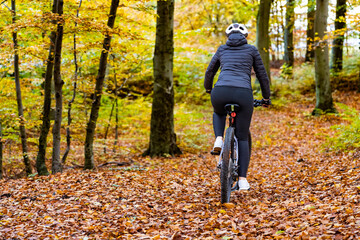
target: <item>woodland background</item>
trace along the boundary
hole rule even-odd
[[[83,238],[113,238],[132,237],[175,238],[219,238],[226,239],[246,237],[322,237],[355,238],[359,236],[360,219],[358,201],[360,187],[359,170],[360,138],[359,93],[360,89],[359,22],[360,3],[356,0],[345,1],[346,9],[345,17],[336,18],[337,1],[329,1],[325,38],[308,40],[309,9],[314,9],[315,2],[301,1],[233,1],[211,0],[176,1],[174,16],[174,123],[177,145],[183,151],[181,155],[162,154],[155,158],[141,156],[149,147],[150,127],[154,77],[153,63],[156,29],[156,1],[120,1],[113,30],[107,26],[111,1],[64,1],[62,18],[52,12],[53,1],[38,1],[16,0],[16,18],[10,10],[12,1],[1,0],[0,9],[0,149],[2,168],[0,185],[0,238],[62,237]],[[216,195],[219,190],[218,176],[214,172],[216,161],[209,154],[213,141],[210,98],[203,89],[203,81],[206,68],[218,46],[226,42],[224,30],[233,21],[246,24],[249,30],[248,43],[255,45],[264,38],[260,35],[257,40],[258,9],[268,3],[271,5],[268,31],[270,43],[268,51],[273,105],[270,110],[256,110],[252,127],[254,138],[253,162],[249,172],[255,191],[238,194],[234,205],[220,206]],[[61,69],[63,108],[61,126],[60,155],[62,159],[67,147],[67,127],[71,135],[71,144],[60,175],[38,176],[36,165],[42,121],[45,77],[52,31],[56,31],[59,25],[63,26]],[[329,70],[329,80],[335,111],[322,111],[316,116],[311,115],[317,106],[314,56],[306,59],[307,52],[316,46],[311,42],[324,41],[329,43],[330,63],[332,57],[331,50],[335,45],[333,41],[339,34],[344,38],[342,68]],[[97,170],[86,171],[77,168],[84,168],[84,144],[87,125],[94,97],[94,92],[104,38],[112,36],[106,69],[106,74],[94,139],[94,159]],[[19,60],[19,80],[22,98],[23,114],[20,118],[15,83],[14,56],[17,52]],[[289,30],[293,33],[294,63],[290,65],[285,55],[285,35]],[[46,168],[52,173],[53,136],[50,130],[46,145]],[[52,81],[51,94],[52,102],[51,127],[54,123],[56,86]],[[294,26],[289,28],[286,10],[294,3]],[[27,150],[24,156],[21,138],[21,126],[26,128]],[[255,98],[262,98],[254,76],[253,81]],[[347,24],[340,30],[335,30],[335,21]],[[30,173],[23,162],[26,156],[32,169]],[[40,209],[45,204],[49,209],[47,213]],[[69,124],[69,101],[71,105],[71,120]],[[13,33],[17,33],[17,45],[13,39]],[[47,231],[48,226],[54,226],[54,231]],[[284,185],[288,191],[279,191]]]

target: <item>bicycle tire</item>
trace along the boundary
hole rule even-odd
[[[225,139],[223,148],[222,157],[220,176],[221,188],[221,203],[226,203],[230,201],[230,197],[232,189],[232,186],[234,182],[232,175],[233,161],[232,161],[234,149],[234,129],[233,127],[229,127],[226,131]]]

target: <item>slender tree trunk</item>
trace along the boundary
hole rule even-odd
[[[334,112],[333,102],[331,89],[329,69],[329,54],[328,43],[326,37],[325,38],[326,32],[328,13],[328,6],[329,0],[317,0],[315,23],[315,32],[320,40],[316,42],[315,57],[315,67],[316,89],[316,106],[313,112],[314,115],[317,115],[322,112]]]
[[[52,174],[59,173],[57,172],[62,172],[62,166],[60,157],[60,153],[61,133],[60,134],[61,127],[63,106],[62,105],[62,87],[64,83],[61,77],[61,54],[62,50],[63,28],[64,21],[61,19],[58,20],[55,45],[54,56],[55,54],[54,61],[54,75],[55,97],[56,106],[55,113],[55,119],[53,127],[53,143],[52,166]],[[63,0],[57,0],[57,14],[61,17],[63,13]]]
[[[39,175],[48,175],[49,173],[46,166],[45,162],[46,158],[47,138],[49,132],[50,126],[51,99],[52,85],[52,80],[54,61],[54,49],[56,38],[56,32],[52,31],[50,35],[50,44],[45,76],[44,85],[44,102],[42,116],[42,124],[40,133],[38,149],[39,149],[36,161],[36,167]],[[52,12],[55,14],[57,10],[56,8],[57,0],[53,0]],[[57,22],[53,21],[53,25]]]
[[[29,157],[28,155],[27,140],[25,125],[25,121],[23,111],[23,110],[20,81],[19,74],[19,65],[18,46],[16,29],[13,33],[13,37],[14,49],[15,52],[14,57],[14,70],[16,90],[18,113],[20,120],[20,133],[22,145],[23,155],[23,159],[25,167],[25,170],[27,174],[28,175],[32,173],[32,169]],[[12,10],[12,15],[13,13],[12,19],[14,25],[16,22],[16,7],[15,0],[11,0]]]
[[[273,2],[274,5],[272,13],[273,13],[272,17],[274,18],[274,42],[276,47],[275,48],[272,53],[272,61],[276,62],[278,59],[278,49],[279,39],[278,32],[279,34],[278,28],[279,24],[278,17],[278,2],[279,1],[275,0]],[[276,34],[275,32],[276,29]]]
[[[174,10],[175,0],[169,0],[167,1],[157,1],[157,9],[156,34],[155,49],[153,61],[154,82],[152,110],[151,119],[150,142],[148,150],[143,154],[149,154],[150,156],[171,154],[172,155],[182,153],[176,144],[176,136],[174,130],[174,99],[173,76],[173,66],[174,44],[173,38],[174,22]]]
[[[105,139],[104,153],[106,153],[107,150],[105,149],[107,149],[106,144],[107,137],[108,135],[108,131],[110,126],[111,120],[113,113],[113,112],[115,105],[115,101],[114,99],[112,106],[112,107],[109,118],[109,122],[106,128],[105,133],[104,139]]]
[[[343,67],[343,48],[344,38],[346,27],[346,0],[337,0],[336,9],[335,30],[335,37],[333,41],[332,54],[331,63],[331,67],[335,73],[337,73],[341,71]]]
[[[115,138],[113,151],[114,153],[116,152],[116,148],[118,141],[118,95],[117,90],[118,86],[117,85],[116,70],[114,68],[114,73],[115,89],[115,121],[116,119],[115,128]]]
[[[281,33],[280,28],[279,13],[281,18],[282,17],[281,15],[281,11],[279,11],[278,6],[278,1],[276,1],[275,9],[276,15],[276,32],[277,30],[276,39],[276,59],[279,60],[280,46],[280,39]]]
[[[76,40],[76,36],[75,32],[73,38],[74,58],[74,64],[75,68],[74,77],[74,82],[73,95],[71,100],[69,101],[68,106],[68,125],[66,131],[67,135],[66,136],[67,142],[67,146],[64,154],[62,160],[62,164],[65,164],[66,160],[67,157],[71,147],[71,136],[70,127],[72,120],[71,114],[72,104],[74,102],[76,95],[77,81],[78,71],[77,52]],[[76,17],[78,18],[79,16],[79,10],[81,6],[82,2],[82,0],[80,0],[79,5],[77,11]],[[75,20],[75,28],[77,28],[77,23]]]
[[[308,0],[307,22],[307,45],[305,57],[305,62],[312,62],[315,56],[314,46],[313,46],[315,35],[314,20],[315,22],[315,14],[316,0]]]
[[[115,154],[116,150],[116,147],[118,143],[118,100],[116,97],[115,104],[115,118],[116,122],[115,129],[115,138],[113,151]]]
[[[358,77],[358,87],[357,92],[360,93],[360,65],[358,65],[359,74]],[[358,37],[359,39],[358,38],[359,41],[359,48],[358,48],[360,51],[360,32]]]
[[[295,14],[294,10],[295,6],[295,0],[287,0],[286,5],[286,15],[285,19],[286,25],[284,33],[284,61],[286,71],[285,74],[291,76],[292,76],[292,68],[294,64],[294,52],[293,37],[293,33],[295,18]]]
[[[108,53],[110,48],[111,38],[111,34],[106,33],[105,38],[103,44],[103,49],[101,53],[99,68],[98,73],[96,80],[94,99],[92,106],[89,120],[87,124],[86,132],[85,147],[84,145],[85,153],[85,162],[84,169],[92,169],[95,167],[94,163],[94,159],[93,146],[96,123],[100,106],[103,86],[107,64]],[[119,0],[112,0],[111,5],[110,12],[107,24],[109,28],[113,28],[114,26],[117,9],[119,5]]]
[[[2,140],[3,142],[2,135],[2,126],[1,117],[0,120],[0,179],[4,178],[3,177],[3,168],[2,164],[3,156],[3,145]]]
[[[258,12],[257,16],[256,35],[256,46],[258,49],[262,59],[268,75],[269,79],[271,79],[270,70],[270,64],[269,49],[270,45],[269,30],[269,24],[270,12],[272,0],[260,0],[260,3]]]

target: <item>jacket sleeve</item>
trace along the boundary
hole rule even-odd
[[[208,89],[208,91],[212,89],[214,76],[215,76],[220,66],[219,49],[218,49],[214,56],[213,56],[211,61],[210,64],[209,64],[205,74],[204,86],[207,91]]]
[[[269,99],[270,95],[270,88],[269,79],[260,54],[256,47],[254,47],[253,64],[254,69],[256,76],[259,81],[262,93],[263,98],[265,99]]]

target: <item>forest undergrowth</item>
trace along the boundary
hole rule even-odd
[[[105,166],[93,171],[78,170],[73,162],[81,165],[80,150],[74,149],[75,157],[68,160],[68,168],[61,174],[39,177],[0,180],[0,239],[262,239],[358,239],[360,235],[360,152],[358,148],[350,148],[346,151],[332,149],[328,140],[336,136],[337,126],[348,125],[350,121],[342,117],[343,110],[339,108],[339,114],[325,115],[318,117],[310,116],[314,106],[314,99],[304,97],[300,102],[288,100],[279,107],[275,106],[269,109],[255,109],[251,129],[253,137],[253,150],[248,175],[251,191],[233,192],[230,204],[221,205],[219,175],[216,169],[217,159],[209,154],[213,139],[210,106],[189,108],[177,106],[175,117],[176,131],[184,154],[176,157],[160,158],[141,157],[140,152],[147,144],[142,135],[120,139],[120,145],[132,150],[114,155],[109,149],[106,154],[98,153],[97,164],[109,161],[128,162],[126,166]],[[334,101],[345,104],[359,111],[359,92],[334,92]]]

